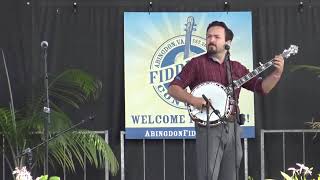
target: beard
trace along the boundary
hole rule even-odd
[[[205,48],[207,49],[207,53],[210,55],[213,55],[223,53],[225,51],[224,47],[220,47],[216,45],[210,44]]]
[[[211,55],[218,53],[217,52],[217,47],[214,45],[208,45],[207,48],[207,53]]]

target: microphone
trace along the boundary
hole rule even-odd
[[[46,41],[42,41],[40,45],[42,47],[40,48],[46,49],[48,46],[48,42]]]
[[[96,116],[94,114],[89,116],[85,119],[81,120],[80,124],[81,123],[85,123],[86,122],[93,121],[94,120]]]
[[[230,49],[230,45],[226,44],[224,46],[225,50],[229,51],[228,50]]]
[[[208,98],[203,94],[202,95],[203,99],[209,104],[211,104]]]
[[[212,109],[215,114],[219,117],[220,120],[221,118],[220,111],[214,108],[213,106],[207,97],[203,94],[202,95],[203,99],[206,101],[207,105],[209,105]]]
[[[94,115],[90,115],[88,118],[88,120],[93,121],[94,120],[96,116]]]

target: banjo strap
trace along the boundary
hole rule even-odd
[[[231,66],[230,63],[230,57],[227,57],[225,61],[225,64],[227,73],[228,83],[228,87],[230,87],[231,91],[230,90],[231,94],[230,103],[231,106],[234,106],[235,109],[236,107],[236,114],[234,115],[238,116],[239,110],[237,99],[236,94],[234,91],[232,76],[231,74],[232,70],[230,66]],[[238,119],[236,116],[236,121],[240,124],[242,123],[239,123]],[[229,56],[227,53],[226,56]]]
[[[235,92],[232,91],[234,90],[232,86],[233,86],[233,82],[231,73],[232,69],[230,68],[232,68],[230,64],[230,58],[228,57],[226,58],[225,59],[225,65],[227,73],[228,85],[228,87],[230,87],[231,98],[230,99],[230,105],[232,105],[236,108],[238,108],[238,106],[237,97],[232,96],[234,95],[236,96]],[[227,53],[226,56],[229,56]]]
[[[231,59],[227,58],[225,60],[225,65],[227,73],[228,85],[227,87],[231,87],[232,85],[232,78],[230,64],[230,60]],[[232,87],[231,90],[232,92]],[[227,54],[226,55],[227,57]]]

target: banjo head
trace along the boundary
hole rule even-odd
[[[223,117],[229,117],[232,111],[232,106],[230,106],[230,101],[231,97],[227,92],[227,88],[221,84],[216,82],[205,82],[196,86],[191,92],[192,95],[196,97],[202,97],[202,95],[204,95],[210,100],[213,107],[221,113],[219,114]],[[201,125],[206,125],[207,117],[207,113],[205,107],[201,110],[197,109],[191,105],[188,105],[187,107],[189,114],[194,121]],[[209,117],[210,125],[216,125],[220,124],[219,117],[215,114],[211,108],[209,110]]]

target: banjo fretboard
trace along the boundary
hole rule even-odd
[[[273,59],[267,62],[268,63],[263,64],[249,73],[237,80],[234,80],[233,83],[236,89],[241,87],[244,84],[264,71],[273,65]],[[295,55],[298,51],[298,46],[294,45],[291,45],[289,48],[289,49],[284,50],[282,54],[281,55],[284,59],[289,58],[291,54]]]

